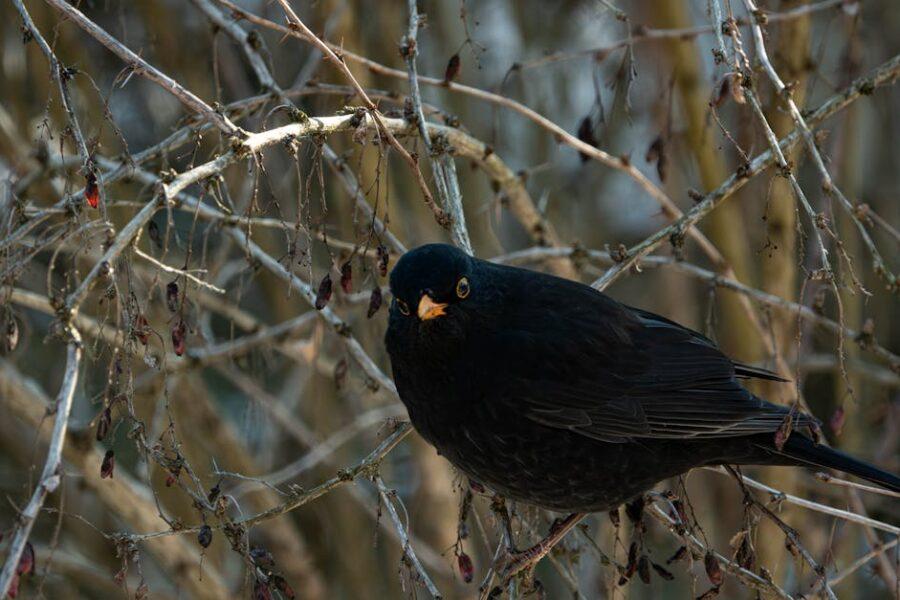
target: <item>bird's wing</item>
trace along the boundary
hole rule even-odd
[[[491,388],[499,393],[494,401],[512,402],[527,418],[551,427],[568,429],[590,437],[615,442],[638,438],[717,438],[777,431],[788,411],[754,396],[738,383],[735,365],[706,337],[659,316],[624,306],[585,286],[552,278],[526,278],[516,292],[524,295],[521,302],[512,301],[503,324],[480,350],[485,361],[499,365]],[[798,415],[797,425],[809,421],[805,415]]]

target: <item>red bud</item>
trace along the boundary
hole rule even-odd
[[[459,571],[465,583],[471,583],[474,577],[474,567],[473,562],[469,556],[464,552],[460,552],[457,556],[457,559]]]
[[[86,183],[84,191],[84,196],[90,207],[95,209],[98,207],[100,198],[100,192],[96,175],[94,172],[89,172],[86,178]]]

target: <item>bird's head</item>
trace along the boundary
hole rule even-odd
[[[397,263],[390,276],[390,285],[393,298],[390,309],[388,339],[405,344],[408,350],[423,346],[446,346],[462,339],[485,298],[484,289],[479,289],[479,275],[475,260],[457,248],[443,244],[428,244],[407,252]]]

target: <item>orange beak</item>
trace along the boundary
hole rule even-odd
[[[418,317],[423,321],[435,318],[446,314],[445,309],[448,305],[445,303],[436,303],[429,295],[425,294],[421,298],[417,310]]]

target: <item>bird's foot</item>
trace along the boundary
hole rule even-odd
[[[518,574],[524,572],[531,583],[533,569],[565,536],[573,528],[585,517],[587,513],[572,513],[564,519],[555,521],[552,526],[547,536],[534,545],[524,550],[513,551],[508,553],[500,559],[496,569],[501,581],[500,587],[502,588]]]

